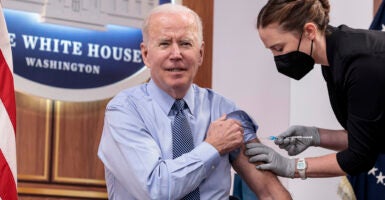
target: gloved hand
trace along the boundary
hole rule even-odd
[[[293,156],[291,155],[296,155],[302,152],[310,146],[319,146],[320,144],[320,136],[318,130],[318,128],[314,127],[301,126],[295,125],[297,126],[292,126],[290,127],[284,132],[277,137],[279,138],[275,140],[274,143],[278,145],[281,149],[285,149],[288,153],[288,155]],[[301,138],[303,139],[295,138],[289,138],[292,136],[299,136],[312,137],[310,138]]]
[[[294,178],[295,170],[295,159],[292,159],[286,158],[281,155],[277,152],[275,151],[271,148],[261,143],[250,143],[246,144],[246,149],[247,147],[245,154],[249,156],[250,156],[249,161],[250,162],[252,163],[257,162],[265,162],[261,164],[256,166],[257,169],[262,170],[269,170],[275,173],[276,175],[286,177]]]

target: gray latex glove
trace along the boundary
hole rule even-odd
[[[246,144],[246,150],[245,154],[249,156],[249,162],[253,163],[256,162],[264,162],[261,164],[256,166],[257,169],[262,170],[269,170],[273,172],[278,176],[294,178],[295,168],[295,159],[292,159],[286,158],[281,155],[277,152],[275,151],[271,148],[261,143],[250,143]]]
[[[293,156],[291,155],[296,155],[302,152],[310,146],[319,146],[320,144],[320,136],[318,130],[318,128],[314,127],[300,126],[296,125],[290,127],[284,132],[277,137],[279,138],[275,140],[274,143],[278,145],[281,149],[285,149],[288,153],[288,155]],[[307,137],[311,136],[313,138],[301,138],[303,139],[295,138],[289,138],[292,136],[303,136]]]

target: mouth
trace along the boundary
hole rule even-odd
[[[171,69],[166,69],[166,71],[173,72],[179,72],[186,71],[186,69],[180,68],[169,68]]]

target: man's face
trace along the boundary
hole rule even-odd
[[[197,27],[191,15],[186,14],[164,13],[157,13],[152,16],[149,23],[148,41],[144,41],[141,45],[141,49],[144,62],[151,71],[151,78],[159,87],[175,98],[183,98],[188,89],[192,83],[197,71],[203,60],[203,50],[204,42],[199,42],[198,38]]]

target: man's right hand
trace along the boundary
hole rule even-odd
[[[226,119],[226,115],[223,115],[222,117],[215,121],[211,123],[207,133],[207,138],[204,140],[216,148],[221,156],[227,153],[240,147],[244,143],[243,132],[243,128],[240,122],[236,120],[230,119]]]

